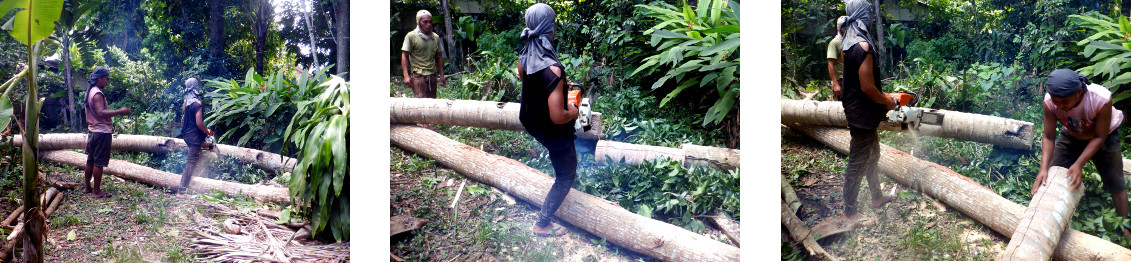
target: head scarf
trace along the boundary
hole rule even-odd
[[[848,17],[846,16],[841,16],[837,19],[836,24],[837,35],[841,35],[841,31],[846,22]]]
[[[425,10],[419,10],[417,13],[416,18],[416,22],[417,26],[415,30],[416,33],[422,38],[426,40],[430,40],[432,36],[423,32],[420,27],[420,21],[424,16],[432,17],[432,15],[429,11]]]
[[[184,102],[185,107],[194,103],[200,103],[199,94],[200,96],[200,82],[195,78],[190,78],[185,81]]]
[[[108,69],[102,66],[97,66],[94,70],[89,76],[88,81],[88,86],[92,87],[96,84],[98,79],[104,77],[108,76],[110,73]]]
[[[872,12],[871,3],[866,0],[850,0],[846,5],[846,9],[848,17],[843,28],[846,30],[841,46],[842,51],[848,51],[854,45],[860,42],[866,42],[870,45],[874,46],[868,32],[868,26],[872,20]]]
[[[1082,75],[1072,70],[1066,69],[1055,69],[1049,76],[1047,82],[1049,94],[1054,97],[1067,97],[1072,95],[1085,86],[1091,83]]]
[[[532,6],[527,9],[525,14],[526,26],[523,30],[520,36],[520,40],[523,45],[520,51],[520,60],[524,69],[526,74],[533,74],[554,64],[560,64],[558,57],[552,43],[556,30],[555,17],[555,13],[550,6],[540,3]]]

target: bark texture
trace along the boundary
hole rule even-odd
[[[244,164],[250,163],[257,168],[270,171],[289,172],[293,169],[297,161],[296,159],[254,149],[221,144],[216,144],[216,154],[231,157]],[[182,139],[168,137],[124,134],[113,134],[111,149],[116,151],[164,153],[186,150],[187,146]],[[87,134],[42,134],[39,138],[39,148],[42,150],[85,149],[87,141]],[[13,141],[14,145],[22,145],[23,139],[21,135],[13,135]]]
[[[676,226],[630,212],[609,201],[572,189],[554,215],[558,218],[625,248],[665,261],[739,261],[739,249]],[[552,178],[515,160],[491,154],[455,141],[424,128],[407,125],[392,125],[390,137],[393,145],[427,157],[470,178],[496,187],[540,207],[553,182]]]
[[[595,146],[594,157],[597,163],[602,163],[608,158],[615,162],[619,162],[633,165],[664,158],[680,162],[686,167],[695,166],[716,168],[722,170],[733,170],[739,167],[740,150],[733,149],[685,144],[680,148],[673,148],[600,140]]]
[[[1049,168],[1045,183],[1038,191],[1023,214],[1017,228],[1014,232],[1006,249],[999,259],[1006,261],[1045,261],[1049,260],[1063,233],[1068,227],[1071,218],[1084,193],[1084,186],[1072,191],[1069,186],[1070,180],[1066,168],[1054,166]]]
[[[741,229],[739,223],[734,221],[728,216],[722,212],[718,212],[711,216],[710,218],[729,239],[738,247],[740,247],[740,241]]]
[[[793,240],[800,242],[809,252],[810,256],[818,255],[830,260],[836,261],[837,259],[822,248],[811,236],[810,231],[803,221],[799,219],[791,209],[787,205],[784,201],[781,204],[781,209],[780,211],[782,223],[785,226]]]
[[[525,130],[519,119],[520,103],[512,103],[485,101],[412,98],[391,98],[390,119],[391,123],[420,123],[464,126],[494,129],[516,130],[521,131]],[[593,128],[587,132],[579,132],[575,133],[579,138],[593,140],[600,140],[602,128],[601,114],[594,111],[591,123]]]
[[[915,158],[903,152],[881,144],[881,155],[878,168],[889,177],[903,184],[920,190],[953,207],[1003,235],[1012,236],[1017,227],[1025,208],[996,194],[991,190],[943,166]],[[1066,229],[1053,254],[1053,260],[1113,260],[1126,261],[1131,260],[1131,250],[1105,240],[1071,229]],[[848,130],[844,128],[792,125],[790,127],[796,129],[844,154],[848,153],[850,137]]]
[[[918,134],[936,137],[949,138],[986,143],[1017,149],[1031,150],[1034,133],[1033,123],[998,117],[944,110],[924,109],[944,115],[941,125],[921,124]],[[848,127],[841,101],[805,101],[781,99],[781,123],[789,125],[795,124]],[[879,129],[897,131],[906,131],[899,126],[883,122]]]
[[[193,177],[188,189],[199,192],[204,192],[215,190],[223,192],[229,196],[235,197],[240,195],[251,197],[260,202],[271,202],[283,204],[290,204],[289,192],[288,188],[262,185],[250,185],[199,177]],[[167,172],[131,163],[126,161],[111,159],[108,166],[104,168],[104,173],[117,176],[126,179],[140,182],[150,185],[169,188],[180,186],[181,175]],[[45,161],[71,165],[79,167],[84,167],[87,155],[70,151],[45,151],[42,157]],[[204,165],[203,162],[197,165]]]
[[[781,177],[781,193],[783,202],[787,204],[787,205],[793,213],[797,212],[802,204],[799,199],[792,187],[789,180],[788,181],[783,174]]]

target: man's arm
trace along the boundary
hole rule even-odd
[[[197,128],[203,132],[207,135],[211,136],[213,131],[205,127],[203,119],[203,113],[202,115],[203,110],[202,108],[198,108],[195,115],[196,123]]]
[[[439,49],[438,49],[436,55],[435,53],[436,64],[437,66],[439,79],[441,80],[441,85],[446,86],[447,86],[447,82],[443,72],[444,67],[442,54],[441,53]]]
[[[548,104],[551,121],[555,124],[565,124],[572,120],[576,119],[578,116],[578,110],[575,105],[569,104],[568,106],[568,110],[563,110],[568,105],[563,105],[564,102],[563,95],[565,87],[565,80],[562,79],[550,94],[548,98]],[[561,69],[556,66],[550,66],[551,71],[557,76],[561,77]]]
[[[403,74],[404,81],[406,85],[411,85],[411,78],[409,74],[409,52],[405,51],[402,51],[401,62]]]
[[[101,117],[106,118],[115,116],[120,115],[129,114],[131,111],[129,107],[124,107],[114,110],[110,110],[105,107],[106,104],[104,96],[100,93],[98,94],[94,94],[92,100],[96,102],[93,106],[95,110],[95,113]],[[101,102],[103,103],[96,103]]]
[[[832,85],[832,90],[834,94],[834,98],[838,99],[840,96],[841,88],[837,80],[838,79],[835,73],[835,67],[836,59],[832,59],[828,59],[827,67],[830,78]]]
[[[897,105],[895,102],[888,98],[875,86],[872,68],[873,62],[873,58],[871,54],[867,54],[858,71],[860,77],[861,89],[865,94],[869,98],[875,102],[886,106],[888,110],[894,109]],[[869,46],[866,41],[859,44],[865,51],[869,51]]]
[[[1034,196],[1038,189],[1043,186],[1054,151],[1057,128],[1055,117],[1047,105],[1042,102],[1042,107],[1044,114],[1043,126],[1044,130],[1042,133],[1042,149],[1040,166],[1031,191]]]
[[[1107,138],[1110,130],[1111,114],[1112,103],[1109,101],[1101,107],[1093,126],[1095,137],[1089,140],[1088,144],[1073,165],[1069,167],[1068,174],[1072,179],[1070,185],[1071,189],[1076,189],[1080,187],[1082,179],[1082,166],[1093,157],[1096,152],[1100,149]]]

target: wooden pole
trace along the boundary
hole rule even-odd
[[[609,201],[572,189],[554,215],[560,219],[620,246],[663,261],[739,261],[739,249],[676,226],[630,212]],[[455,141],[427,129],[412,125],[392,125],[390,136],[393,145],[429,158],[472,179],[498,188],[540,207],[554,180],[541,172],[512,159],[487,153],[475,148]]]
[[[1044,187],[1040,187],[1030,203],[1029,207],[1025,209],[1017,228],[1014,232],[1006,249],[999,259],[1005,261],[1045,261],[1049,260],[1065,229],[1068,229],[1069,223],[1078,204],[1084,193],[1084,187],[1073,190],[1069,187],[1070,179],[1066,168],[1054,166],[1049,168]]]
[[[921,160],[885,145],[881,145],[881,155],[878,166],[883,173],[902,184],[921,190],[1003,235],[1012,236],[1017,227],[1025,208],[996,194],[991,190],[945,167],[934,163]],[[1131,261],[1131,250],[1094,236],[1067,228],[1053,254],[1053,260],[1070,260]],[[796,129],[844,154],[848,153],[850,137],[848,129],[816,126],[790,125],[790,128]]]
[[[916,133],[923,135],[987,143],[1015,149],[1031,150],[1034,133],[1033,123],[998,117],[944,110],[924,109],[944,116],[940,125],[922,124]],[[848,127],[841,102],[833,101],[804,101],[781,99],[781,123],[788,125],[794,124]],[[906,131],[900,127],[883,122],[879,129],[895,131]]]
[[[516,130],[520,131],[525,130],[519,119],[520,104],[488,101],[456,100],[415,98],[390,98],[390,122],[408,124],[419,123],[463,126],[495,129]],[[591,123],[592,129],[587,132],[579,132],[575,133],[580,139],[600,140],[603,124],[600,113],[594,111]]]

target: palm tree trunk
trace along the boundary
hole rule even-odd
[[[243,164],[251,164],[257,168],[269,171],[290,172],[294,167],[297,161],[296,159],[254,149],[221,144],[216,144],[216,154],[230,157]],[[187,146],[182,139],[156,136],[121,134],[115,134],[112,140],[111,149],[115,151],[165,153],[186,150]],[[81,149],[85,149],[87,141],[87,134],[44,134],[39,136],[39,147],[44,150]],[[23,137],[15,134],[12,139],[13,145],[22,145]]]
[[[1045,261],[1049,260],[1063,233],[1068,227],[1071,218],[1084,193],[1084,186],[1073,191],[1069,186],[1070,179],[1066,168],[1054,166],[1049,168],[1046,183],[1034,196],[1029,206],[1022,215],[1020,222],[1015,230],[1005,251],[998,260],[1007,261]]]
[[[488,101],[458,100],[413,98],[390,98],[390,122],[395,123],[420,123],[464,126],[494,129],[516,130],[521,131],[525,130],[519,119],[520,104]],[[578,138],[593,140],[598,140],[601,136],[602,129],[601,114],[595,111],[591,121],[592,129],[585,132],[575,132]]]
[[[657,146],[635,144],[612,141],[600,140],[596,145],[594,152],[594,158],[598,164],[610,159],[614,162],[622,162],[628,164],[640,164],[646,161],[653,161],[657,159],[666,159],[680,162],[686,167],[694,166],[707,167],[723,170],[735,170],[740,166],[739,161],[740,154],[739,150],[733,149],[685,144],[680,148],[672,148]]]

